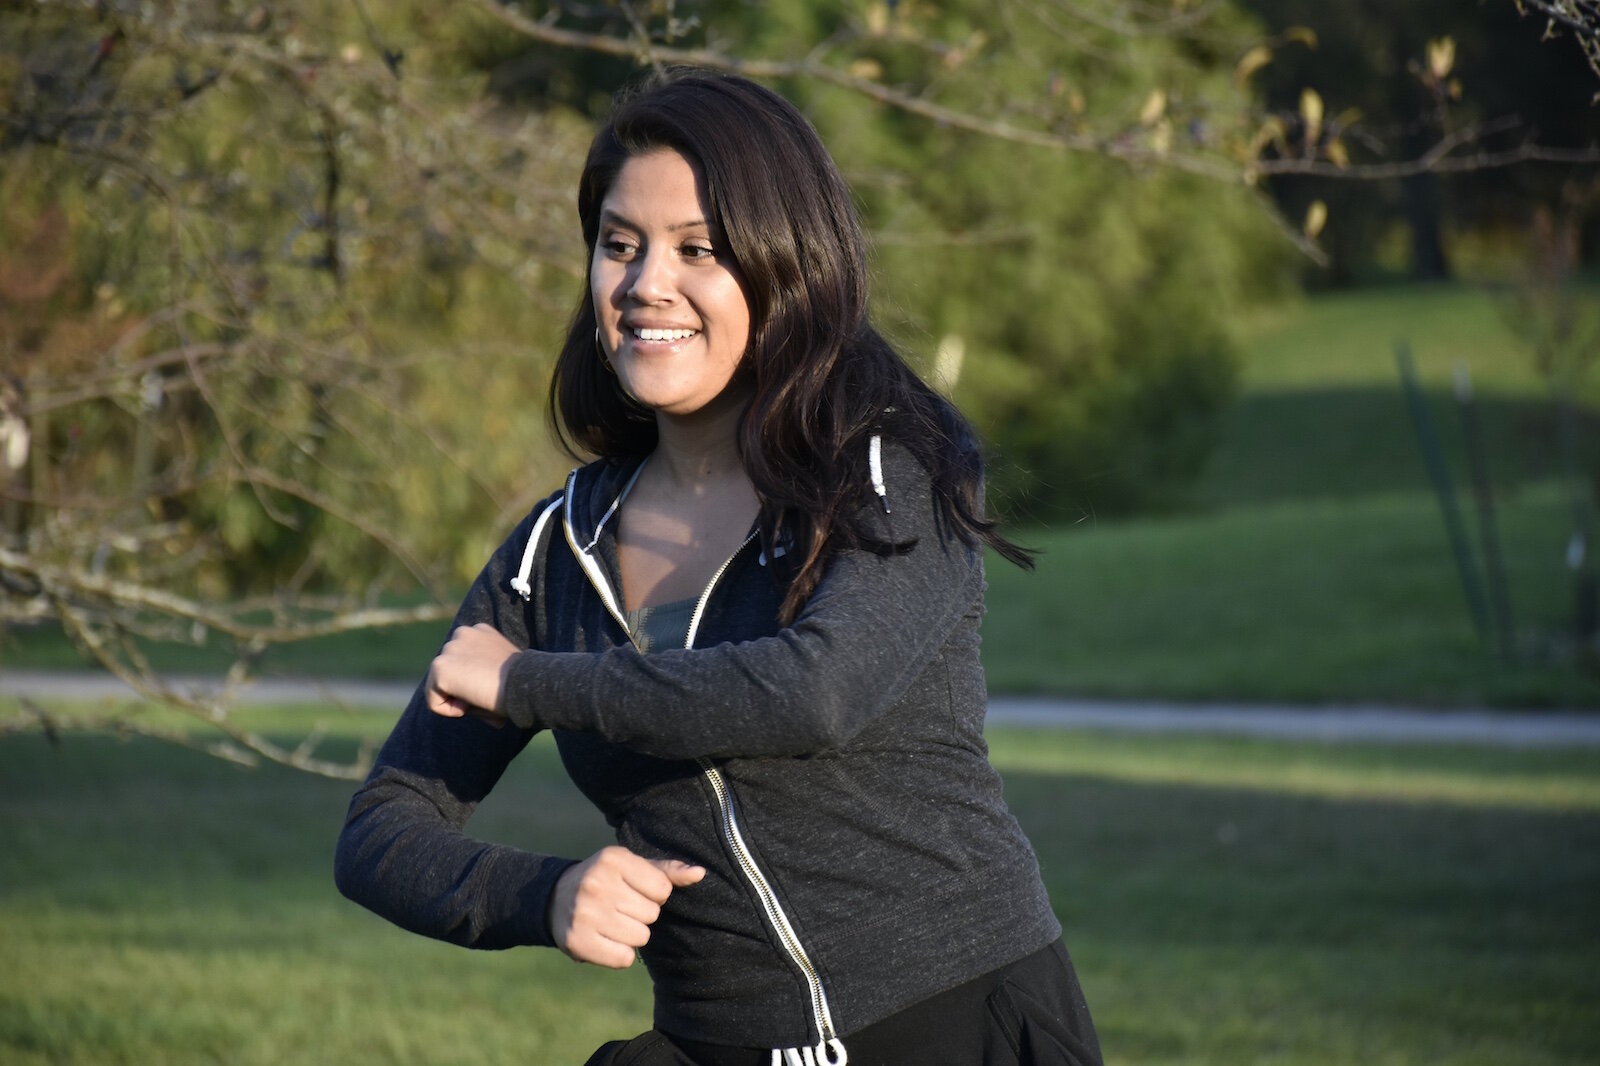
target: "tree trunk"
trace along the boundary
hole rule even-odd
[[[1424,173],[1403,179],[1403,204],[1406,221],[1411,233],[1412,254],[1411,273],[1413,280],[1424,281],[1447,280],[1450,276],[1450,269],[1441,238],[1441,211],[1439,182],[1436,174]]]

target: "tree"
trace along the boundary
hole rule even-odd
[[[52,4],[5,15],[4,211],[0,215],[0,337],[8,370],[6,528],[0,548],[0,622],[58,620],[92,657],[150,698],[193,712],[224,730],[224,750],[351,777],[363,771],[229,725],[229,697],[269,645],[357,627],[448,616],[450,594],[485,554],[494,534],[556,475],[537,411],[540,378],[569,309],[575,246],[568,192],[588,131],[575,115],[511,113],[484,97],[482,76],[450,51],[458,24],[419,5],[387,10],[381,24],[351,5],[302,3],[287,11],[222,4],[107,7],[94,19]],[[143,640],[227,644],[234,664],[219,692],[194,695],[173,686],[145,659]],[[404,53],[387,43],[391,24],[443,45]],[[395,608],[389,596],[421,589],[422,604]]]

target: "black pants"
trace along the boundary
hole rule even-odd
[[[1101,1052],[1087,1007],[1065,946],[1059,941],[1033,955],[931,998],[843,1038],[851,1066],[1102,1066]],[[630,1041],[612,1041],[591,1056],[586,1066],[771,1066],[771,1049],[750,1049],[698,1043],[653,1030]]]

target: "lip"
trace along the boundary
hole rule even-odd
[[[620,328],[625,331],[632,332],[644,330],[686,331],[700,332],[700,327],[684,323],[657,320],[629,319],[620,322]]]

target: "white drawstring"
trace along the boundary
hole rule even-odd
[[[558,496],[540,515],[534,525],[526,545],[518,575],[509,582],[510,588],[522,596],[525,602],[531,598],[531,572],[535,559],[538,545],[543,528],[551,515],[562,504],[562,497]]]
[[[882,447],[880,434],[874,434],[869,440],[869,472],[873,489],[880,498],[885,514],[891,513],[883,477],[881,452]]]

